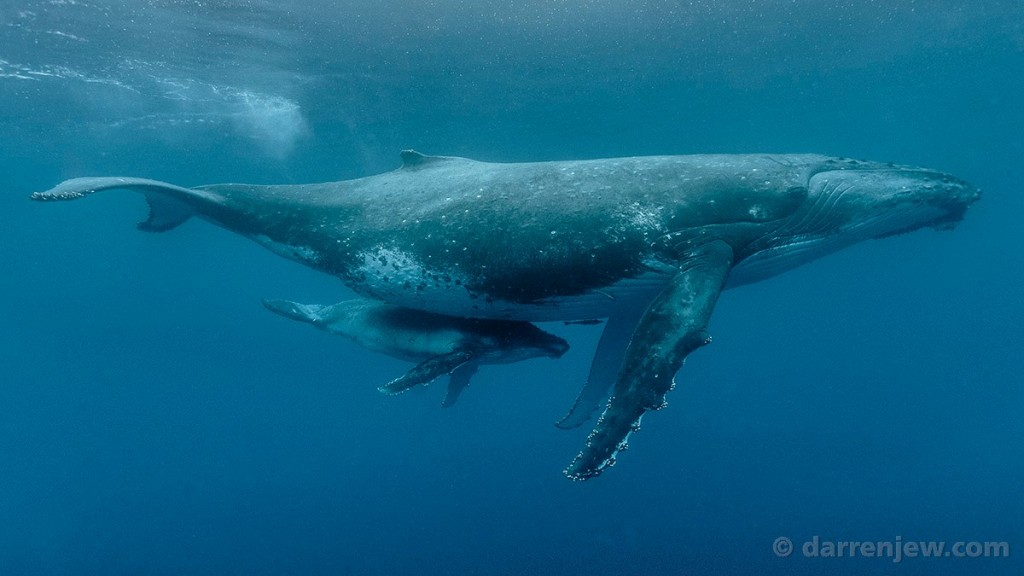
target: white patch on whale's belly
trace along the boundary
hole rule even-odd
[[[413,254],[388,246],[378,246],[373,249],[360,252],[357,257],[361,262],[354,271],[360,282],[354,289],[370,296],[397,305],[439,313],[463,316],[467,314],[452,312],[467,309],[473,301],[465,287],[467,282],[466,276],[456,271],[436,271],[425,266]]]
[[[662,264],[639,277],[621,280],[611,285],[579,295],[554,297],[535,303],[517,303],[472,293],[466,286],[470,284],[469,277],[457,270],[441,271],[427,268],[413,255],[395,248],[382,246],[359,254],[361,263],[355,271],[362,281],[357,290],[368,296],[399,306],[452,316],[533,321],[581,320],[607,317],[619,309],[633,304],[637,300],[649,301],[666,285],[673,271]]]

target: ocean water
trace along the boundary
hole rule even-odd
[[[2,0],[0,15],[0,574],[330,574],[383,575],[1014,574],[1024,572],[1024,376],[1024,254],[1020,223],[1024,215],[1024,4],[1016,0],[652,2],[484,1]],[[388,398],[375,389],[409,365],[266,312],[261,297],[329,303],[353,296],[343,285],[197,220],[160,235],[135,230],[147,210],[138,195],[116,191],[69,204],[29,203],[27,195],[78,175],[135,175],[190,185],[218,182],[301,183],[357,177],[393,169],[402,148],[499,162],[685,153],[814,152],[924,165],[959,175],[985,191],[955,232],[923,231],[855,246],[777,278],[724,293],[711,323],[715,343],[690,357],[665,410],[650,416],[615,468],[589,483],[570,483],[561,474],[587,433],[555,429],[585,379],[600,327],[543,325],[573,345],[564,358],[484,367],[455,408],[441,409],[442,385]],[[830,557],[822,542],[1006,543],[1007,557],[864,557]],[[778,554],[782,536],[795,545],[789,556]]]

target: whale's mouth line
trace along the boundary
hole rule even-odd
[[[910,212],[917,214],[922,214],[927,211],[934,210],[937,215],[930,220],[926,219],[900,227],[896,227],[888,231],[872,236],[872,239],[884,239],[912,232],[921,228],[930,228],[937,231],[952,231],[965,217],[969,205],[964,203],[942,203],[934,202]]]

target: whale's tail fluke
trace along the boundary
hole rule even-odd
[[[196,213],[199,205],[212,203],[220,204],[224,198],[207,190],[186,188],[164,182],[148,179],[128,177],[87,177],[67,180],[44,192],[33,193],[30,198],[37,201],[63,201],[79,199],[100,191],[112,189],[127,189],[136,191],[145,195],[149,208],[149,217],[138,225],[140,230],[158,232],[172,229],[183,223]]]

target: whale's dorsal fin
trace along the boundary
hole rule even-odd
[[[438,163],[457,160],[465,160],[461,158],[445,156],[434,156],[426,155],[411,149],[400,151],[400,156],[403,163],[402,169],[411,169],[418,168]]]

